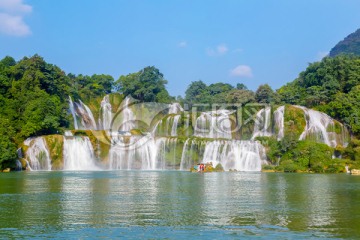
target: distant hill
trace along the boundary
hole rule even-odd
[[[353,54],[359,56],[360,56],[360,29],[358,29],[358,30],[353,33],[352,33],[349,35],[343,40],[338,43],[335,47],[331,49],[330,53],[330,57],[334,57],[341,54]]]

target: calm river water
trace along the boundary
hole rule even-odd
[[[343,174],[324,175],[312,174],[246,173],[235,172],[202,174],[174,171],[155,172],[137,171],[102,171],[100,172],[24,172],[0,174],[0,238],[48,238],[85,239],[90,238],[167,239],[228,239],[253,237],[266,239],[273,238],[360,238],[360,177]]]

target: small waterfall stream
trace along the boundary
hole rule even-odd
[[[120,114],[122,115],[122,123],[120,127],[120,130],[126,132],[130,131],[130,130],[135,128],[134,120],[135,118],[134,114],[130,108],[129,109],[130,101],[131,99],[128,97],[126,97],[124,101],[124,104],[122,110]]]
[[[253,141],[256,137],[265,136],[272,136],[271,119],[271,107],[266,107],[262,109],[256,114],[256,116],[254,130],[252,138]]]
[[[285,106],[279,106],[274,112],[274,123],[276,127],[277,132],[278,130],[277,136],[277,140],[281,140],[284,136],[284,118]]]
[[[87,129],[96,130],[97,126],[93,115],[89,107],[86,105],[80,100],[79,99],[79,103],[75,102],[73,102],[71,97],[69,95],[69,108],[74,120],[74,127],[76,130],[81,129]],[[77,118],[81,118],[80,119],[81,126],[79,126]]]
[[[184,110],[179,103],[173,103],[169,105],[169,114],[178,114],[184,111]]]
[[[93,147],[88,137],[74,136],[76,137],[64,137],[64,146],[63,150],[64,160],[64,170],[74,170],[78,171],[83,170],[98,170],[100,169],[96,164]]]
[[[99,128],[103,130],[107,130],[111,129],[112,118],[113,116],[112,111],[112,107],[109,100],[109,95],[106,95],[101,102],[101,107],[100,111],[101,115],[99,117]]]
[[[346,140],[344,134],[346,130],[341,123],[341,135],[342,139],[339,139],[335,131],[335,121],[329,116],[324,113],[310,109],[300,106],[296,106],[304,111],[306,122],[306,126],[299,139],[300,140],[310,139],[315,141],[324,143],[331,147],[335,147],[339,144],[346,145]]]
[[[43,137],[38,137],[34,139],[31,139],[29,143],[28,141],[29,146],[28,150],[26,152],[27,159],[29,163],[31,170],[51,170],[51,161],[49,152],[45,141]]]

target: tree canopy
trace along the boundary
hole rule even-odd
[[[153,66],[151,67],[146,67],[138,72],[129,74],[125,76],[120,76],[116,83],[117,85],[117,89],[125,95],[130,95],[135,98],[143,102],[170,102],[174,99],[170,96],[165,87],[167,80],[165,80],[163,74],[156,68]]]
[[[227,83],[220,83],[222,82],[206,85],[203,81],[199,80],[200,81],[195,81],[190,84],[187,89],[185,93],[185,102],[191,104],[197,103],[208,104],[214,104],[231,103],[244,104],[255,101],[253,92],[247,89],[245,85],[241,83],[235,88],[231,85]]]

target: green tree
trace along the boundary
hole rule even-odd
[[[226,97],[226,101],[227,103],[238,104],[242,104],[244,105],[248,103],[255,102],[255,96],[253,92],[248,90],[240,89],[233,89],[227,93]]]
[[[203,81],[199,80],[197,81],[191,82],[191,83],[188,87],[185,93],[185,101],[188,103],[195,103],[200,102],[200,98],[203,93],[207,91],[207,86]]]
[[[255,100],[259,103],[264,103],[268,104],[274,101],[274,93],[272,89],[268,84],[263,84],[265,85],[260,85],[257,90],[255,94]]]
[[[6,168],[7,167],[11,167],[13,162],[17,159],[16,148],[16,146],[11,137],[12,136],[14,135],[14,130],[10,123],[11,122],[7,119],[3,118],[0,115],[0,120],[1,124],[0,129],[0,169]]]
[[[236,86],[237,89],[240,90],[248,90],[247,86],[242,83],[238,83]]]
[[[157,68],[153,67],[147,67],[136,73],[129,74],[125,76],[121,76],[118,80],[116,84],[118,89],[125,95],[130,95],[139,100],[145,102],[161,101],[162,102],[171,102],[173,99],[168,93],[165,87],[167,80],[165,80],[163,74]]]

